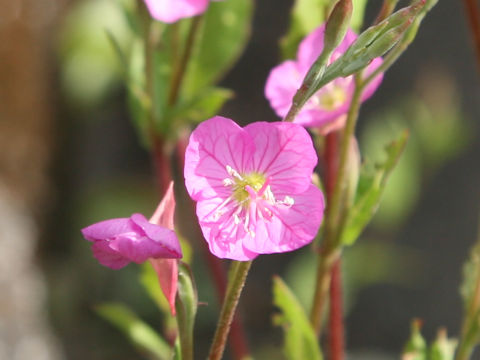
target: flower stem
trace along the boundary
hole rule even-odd
[[[330,300],[329,329],[329,352],[332,360],[340,360],[344,358],[344,330],[342,304],[343,304],[342,293],[341,268],[340,257],[335,261],[331,271],[330,288]],[[324,161],[325,165],[325,189],[327,200],[328,204],[332,197],[337,177],[339,157],[339,134],[336,130],[327,134],[325,141]]]
[[[342,285],[341,272],[341,258],[339,257],[335,262],[331,270],[330,299],[329,330],[329,335],[328,333],[330,356],[331,360],[344,360],[344,334],[343,311]]]
[[[317,336],[321,335],[322,326],[324,313],[329,291],[331,280],[331,269],[340,256],[340,251],[334,251],[330,249],[322,249],[319,255],[316,277],[316,283],[314,296],[310,318],[313,327]]]
[[[199,32],[199,27],[201,23],[202,16],[195,16],[191,21],[189,32],[186,41],[185,45],[184,50],[179,61],[175,65],[174,70],[171,81],[171,85],[168,100],[168,104],[171,106],[177,102],[180,91],[181,85],[187,68],[188,62],[191,56],[195,42],[196,37]]]
[[[225,272],[222,261],[211,253],[207,247],[203,246],[202,245],[203,255],[209,270],[219,303],[223,303],[225,297],[227,281]],[[241,319],[240,314],[236,313],[232,322],[229,340],[229,345],[234,358],[234,359],[239,360],[244,359],[249,357],[249,350],[247,341],[245,335],[245,331]],[[188,137],[185,135],[180,137],[176,148],[178,163],[180,168],[183,169],[184,165],[186,148],[188,144]],[[199,240],[203,236],[200,228],[197,223],[194,230]],[[190,203],[191,216],[195,218],[195,204],[192,200]]]
[[[331,193],[326,211],[325,228],[325,234],[322,247],[322,251],[319,254],[317,272],[316,285],[310,319],[317,336],[321,335],[323,319],[323,315],[331,280],[331,272],[333,266],[339,258],[341,253],[341,244],[339,244],[339,237],[342,229],[339,228],[341,224],[340,218],[342,210],[343,199],[347,188],[346,184],[350,139],[354,134],[355,127],[358,116],[363,88],[360,79],[360,75],[357,75],[355,90],[352,98],[347,116],[346,123],[341,137],[339,163],[334,184],[333,189],[329,189]]]
[[[181,305],[181,301],[178,300],[178,293],[177,296],[177,301],[175,302],[176,314],[178,329],[178,333],[180,341],[181,357],[182,360],[193,360],[193,346],[194,348],[193,339],[193,328],[189,328],[187,325],[188,323],[187,318],[184,307]]]
[[[226,294],[213,340],[208,358],[210,360],[220,360],[223,354],[226,342],[230,328],[240,296],[246,280],[247,275],[253,261],[242,262],[238,261],[233,261],[231,265],[228,284]]]

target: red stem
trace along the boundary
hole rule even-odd
[[[153,141],[152,148],[152,157],[154,164],[155,177],[157,182],[158,190],[160,193],[160,199],[164,195],[167,190],[169,185],[173,178],[172,175],[171,164],[169,156],[165,151],[164,147],[164,143],[163,139],[159,136],[154,136],[152,140]]]
[[[207,246],[201,246],[203,254],[212,277],[216,292],[217,298],[220,304],[223,303],[226,291],[227,279],[225,269],[221,260],[210,253]],[[249,355],[249,351],[243,326],[239,312],[237,311],[231,324],[229,336],[229,344],[235,360],[239,360],[243,359]],[[180,169],[184,168],[185,151],[188,144],[188,137],[185,136],[180,138],[177,144],[177,156]],[[198,235],[197,238],[202,238],[203,236],[199,227],[197,225],[195,228]],[[193,216],[195,212],[195,205],[192,200],[191,205]]]
[[[341,266],[340,257],[333,266],[332,270],[330,290],[330,306],[329,329],[329,349],[331,357],[331,360],[344,360],[344,326],[343,322],[342,295]]]
[[[331,270],[330,296],[329,332],[328,331],[329,347],[329,352],[332,360],[344,360],[344,331],[342,301],[341,263],[339,258],[333,266]],[[326,136],[325,152],[324,156],[325,166],[325,185],[327,200],[327,205],[332,198],[338,171],[339,159],[339,132],[333,131]]]
[[[477,64],[480,70],[480,11],[476,0],[464,0],[465,10],[465,14],[469,22],[470,27],[472,35],[474,42],[475,49],[477,57]]]

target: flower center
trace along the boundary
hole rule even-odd
[[[327,90],[318,95],[318,102],[320,106],[326,110],[330,111],[335,109],[346,101],[346,93],[343,88],[339,86],[333,85]]]
[[[232,220],[236,226],[242,223],[245,230],[250,236],[255,236],[255,233],[251,226],[253,216],[256,222],[259,218],[263,221],[270,221],[273,215],[273,208],[279,205],[291,207],[294,203],[294,199],[286,195],[283,201],[276,200],[270,186],[271,178],[257,172],[253,172],[246,174],[241,174],[227,164],[226,169],[229,176],[223,180],[223,186],[231,188],[232,194],[221,203],[214,211],[214,218],[218,220],[222,216],[229,214],[230,218],[223,226],[227,226]],[[254,214],[250,210],[251,201],[255,202]]]
[[[249,174],[243,175],[241,179],[239,178],[234,178],[234,183],[232,186],[233,194],[233,198],[239,203],[243,203],[251,196],[247,190],[247,185],[256,192],[260,190],[265,183],[266,179],[264,175],[254,172]]]

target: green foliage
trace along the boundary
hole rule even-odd
[[[168,315],[170,312],[170,308],[168,302],[163,294],[159,285],[158,276],[155,271],[153,267],[149,262],[145,262],[145,263],[141,265],[140,281],[145,290],[149,296],[159,308],[163,313]]]
[[[375,169],[373,173],[367,170],[363,167],[360,177],[354,204],[348,212],[346,216],[345,225],[340,238],[341,243],[345,245],[350,245],[354,243],[367,224],[370,222],[378,207],[389,176],[397,163],[405,147],[408,137],[408,132],[404,132],[399,139],[389,144],[386,148],[386,160],[375,165]]]
[[[410,337],[404,347],[402,355],[402,360],[454,360],[455,350],[458,342],[454,339],[448,339],[446,329],[442,328],[438,331],[435,341],[428,347],[426,342],[421,333],[421,328],[422,322],[418,319],[413,319],[411,326],[411,332]]]
[[[172,350],[164,340],[148,325],[141,320],[130,310],[125,306],[121,304],[111,303],[107,303],[96,307],[96,310],[99,315],[108,321],[123,333],[128,338],[130,342],[140,350],[147,353],[150,358],[161,360],[167,360],[172,358]]]
[[[287,33],[281,40],[280,44],[283,58],[286,59],[295,57],[299,43],[304,37],[324,22],[328,13],[328,10],[332,2],[331,0],[296,0],[291,13],[289,29]]]
[[[183,90],[188,98],[195,96],[206,88],[209,87],[221,78],[235,62],[242,52],[247,42],[250,32],[250,27],[253,10],[253,0],[227,0],[229,1],[212,2],[204,17],[202,26],[199,30],[198,39],[190,61],[183,86]]]
[[[281,309],[281,314],[275,315],[274,320],[275,324],[282,327],[285,333],[285,346],[284,351],[288,360],[302,360],[306,359],[313,360],[319,360],[323,359],[321,351],[315,334],[302,307],[294,295],[283,281],[278,277],[274,277],[273,282],[273,289],[274,305]]]
[[[403,360],[427,360],[427,346],[426,342],[421,333],[421,320],[413,319],[411,326],[411,332],[410,337],[404,347],[402,357]]]
[[[280,45],[283,59],[295,58],[298,46],[302,39],[315,29],[325,22],[332,7],[336,2],[332,0],[296,0],[293,7],[290,17],[290,26],[288,32],[281,40]],[[354,31],[359,31],[363,22],[365,8],[368,0],[353,0],[353,13],[350,26]]]
[[[447,333],[445,329],[439,329],[436,340],[432,344],[430,348],[429,359],[432,360],[454,360],[454,357],[457,344],[457,339],[450,339],[447,337]]]
[[[213,86],[230,68],[241,54],[247,42],[250,32],[250,24],[253,11],[253,0],[230,0],[219,2],[213,2],[201,19],[186,19],[168,26],[153,21],[151,25],[152,38],[155,43],[153,51],[153,75],[153,101],[148,96],[145,74],[146,62],[146,51],[142,33],[137,34],[137,43],[131,49],[127,82],[130,110],[136,126],[145,144],[149,142],[147,135],[152,119],[155,130],[174,139],[178,131],[193,122],[199,122],[215,115],[229,98],[233,96],[231,91]],[[196,21],[200,22],[193,35],[193,45],[184,75],[181,79],[175,77],[179,74],[177,68],[188,45],[190,29]],[[175,81],[180,81],[179,93],[176,101],[172,101],[172,93]]]
[[[59,53],[62,64],[61,73],[63,88],[72,104],[88,107],[98,105],[105,97],[110,89],[120,83],[122,68],[117,59],[118,54],[116,50],[125,47],[131,40],[132,35],[119,7],[115,2],[104,0],[89,0],[75,3],[72,9],[61,26]],[[109,36],[105,35],[107,31],[115,36],[116,49],[109,42]],[[114,39],[110,35],[110,41]]]
[[[380,284],[387,284],[405,288],[417,287],[423,284],[425,277],[419,274],[425,274],[426,262],[421,252],[404,245],[387,242],[383,239],[377,240],[366,238],[354,246],[346,248],[343,254],[342,269],[342,276],[344,280],[344,296],[345,310],[348,314],[351,305],[355,304],[357,294],[363,289]],[[298,299],[305,308],[310,308],[314,292],[316,261],[316,254],[312,253],[311,249],[296,251],[295,257],[288,267],[285,275],[285,279]],[[370,261],[373,257],[376,261]]]
[[[189,267],[187,264],[180,262],[178,268],[179,272],[178,277],[178,285],[177,296],[175,304],[177,319],[182,355],[187,359],[193,358],[193,354],[187,356],[186,352],[193,352],[193,331],[198,304],[198,295],[193,276]]]
[[[365,9],[367,4],[368,0],[352,0],[353,6],[353,12],[351,21],[350,26],[352,29],[358,33],[363,25]]]
[[[186,121],[191,122],[201,122],[218,113],[226,101],[233,98],[234,94],[232,90],[218,87],[209,87],[198,93],[191,99],[180,104],[172,110],[168,117],[174,120],[177,127],[185,125]]]
[[[478,241],[471,251],[469,260],[464,264],[463,273],[463,281],[460,289],[464,304],[464,327],[462,335],[462,350],[467,349],[474,349],[472,348],[480,343],[480,301],[479,297],[480,285],[480,241]]]

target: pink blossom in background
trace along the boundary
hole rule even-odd
[[[317,233],[323,217],[324,203],[323,196],[320,190],[312,184],[311,175],[318,160],[310,137],[304,128],[296,124],[278,122],[274,123],[258,122],[242,128],[230,119],[217,116],[202,123],[192,132],[186,152],[184,172],[187,190],[193,200],[197,201],[197,214],[202,231],[212,253],[218,257],[244,261],[252,259],[261,254],[285,252],[294,250],[311,242]]]
[[[149,260],[157,273],[160,286],[170,305],[171,311],[175,314],[174,304],[177,287],[178,268],[176,259],[183,257],[179,241],[173,229],[173,218],[175,207],[175,202],[173,192],[173,183],[171,183],[163,199],[151,219],[147,220],[142,214],[134,214],[128,218],[117,218],[99,222],[82,229],[83,236],[92,243],[93,256],[103,265],[115,269],[119,269],[131,262],[142,263]]]
[[[209,4],[209,0],[144,0],[153,18],[166,23],[172,23],[184,18],[195,16],[205,12]]]
[[[265,89],[265,94],[275,112],[281,117],[285,117],[292,103],[293,97],[301,85],[306,74],[323,49],[323,39],[326,25],[322,25],[306,37],[299,45],[296,60],[288,60],[273,68],[268,77]],[[338,78],[329,83],[312,96],[296,117],[294,122],[305,126],[318,128],[324,134],[343,126],[345,118],[354,90],[354,76],[343,78]],[[330,59],[330,63],[339,58],[358,37],[353,31],[349,30],[341,44],[335,50]],[[379,74],[364,90],[362,100],[369,99],[381,83],[383,75]],[[363,72],[367,75],[371,73],[382,63],[382,58],[375,58]]]

